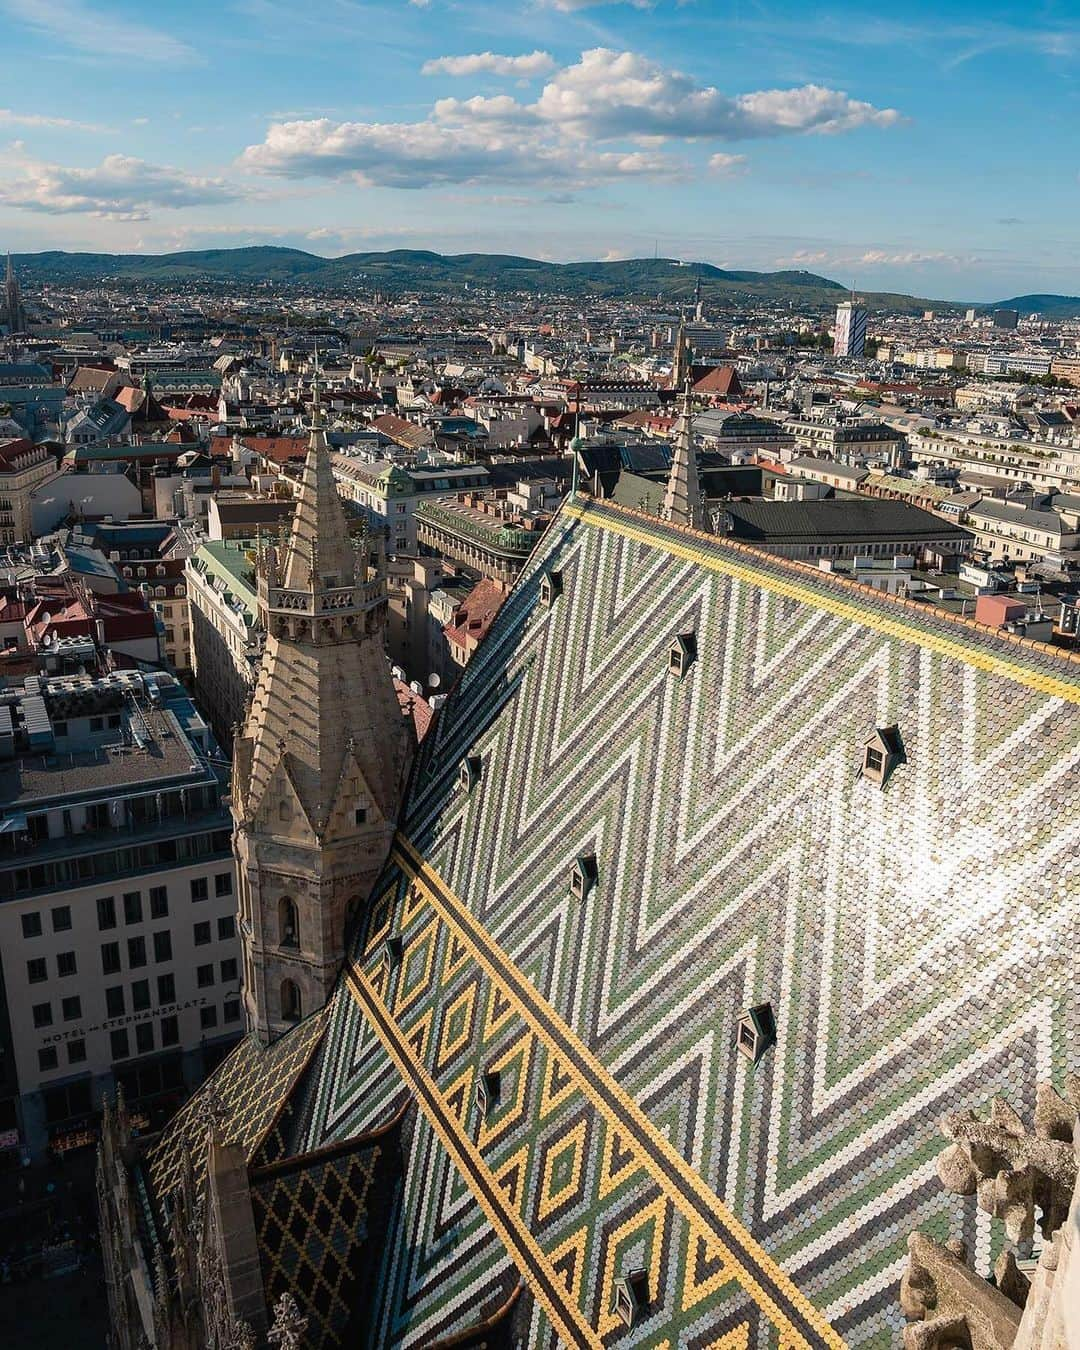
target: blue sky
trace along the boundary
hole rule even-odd
[[[864,3],[810,5],[766,0],[230,0],[138,4],[125,0],[0,0],[9,106],[0,108],[0,247],[157,251],[262,242],[290,244],[327,254],[397,247],[513,252],[559,260],[663,254],[735,267],[803,267],[867,289],[895,289],[941,298],[989,300],[1032,291],[1080,292],[1080,0],[1043,5],[911,2],[892,15]]]

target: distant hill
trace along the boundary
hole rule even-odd
[[[27,280],[82,285],[109,278],[138,282],[209,282],[227,284],[301,285],[330,291],[361,285],[389,291],[428,290],[437,293],[460,292],[465,288],[588,296],[662,296],[667,301],[690,301],[700,278],[703,299],[719,303],[752,297],[805,307],[830,308],[846,291],[839,282],[804,271],[754,272],[661,258],[554,263],[510,255],[476,253],[448,256],[416,249],[356,253],[329,259],[292,248],[256,246],[150,255],[49,252],[17,255],[14,260],[19,274]],[[907,296],[880,293],[864,296],[870,308],[917,312],[931,302]]]
[[[985,308],[989,309],[1016,309],[1022,315],[1036,313],[1046,318],[1059,320],[1080,317],[1080,297],[1051,294],[1029,294],[998,302]]]

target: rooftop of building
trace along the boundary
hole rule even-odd
[[[745,543],[803,543],[871,541],[965,540],[972,536],[962,527],[907,502],[872,498],[845,498],[788,502],[729,502],[724,507],[734,536]]]
[[[0,693],[0,741],[8,730],[13,758],[0,759],[0,799],[10,813],[88,798],[106,798],[148,787],[195,785],[217,781],[215,774],[203,757],[211,748],[208,732],[183,689],[172,676],[119,671],[107,676],[27,677],[23,688]]]

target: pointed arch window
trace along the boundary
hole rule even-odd
[[[300,944],[299,922],[297,906],[294,900],[287,895],[280,898],[278,906],[279,947],[298,948]]]
[[[301,1020],[302,1014],[301,996],[297,983],[289,978],[282,982],[280,989],[281,1020],[288,1022],[297,1022]]]

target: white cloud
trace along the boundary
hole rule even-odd
[[[408,123],[335,122],[329,119],[279,119],[271,124],[262,143],[247,147],[240,160],[247,169],[291,177],[349,177],[362,185],[409,187],[490,182],[535,182],[551,175],[570,175],[574,186],[631,175],[669,177],[685,174],[687,168],[662,152],[665,142],[713,142],[786,135],[847,131],[859,126],[890,126],[900,118],[897,112],[854,100],[842,92],[814,86],[730,96],[635,53],[598,48],[583,53],[578,62],[552,75],[535,101],[527,104],[507,94],[438,99],[425,120]],[[428,65],[447,71],[449,62],[471,63],[459,73],[493,69],[491,63],[523,59],[484,54],[440,59]],[[745,157],[717,152],[707,161],[712,174],[733,174],[745,168]]]
[[[178,169],[154,165],[136,158],[115,154],[107,156],[99,165],[88,168],[67,167],[24,158],[7,167],[0,183],[0,204],[51,214],[83,213],[113,220],[140,220],[148,218],[150,207],[173,209],[230,202],[242,195],[220,179],[194,176]]]
[[[35,128],[51,128],[99,133],[107,130],[101,125],[60,117],[29,113],[18,113],[10,109],[0,108],[0,126],[15,126]]]
[[[823,265],[836,268],[867,267],[908,267],[941,266],[950,268],[967,267],[978,264],[981,260],[973,256],[958,255],[939,251],[868,249],[863,250],[801,249],[788,256],[774,259],[775,266],[805,268]]]
[[[424,75],[445,75],[459,77],[484,74],[525,79],[547,74],[555,68],[556,64],[552,56],[545,51],[537,50],[531,53],[515,56],[500,55],[490,52],[457,56],[446,56],[430,60],[421,68]]]
[[[960,267],[973,265],[981,260],[973,256],[956,255],[938,251],[928,252],[911,251],[891,253],[883,250],[869,250],[852,260],[863,265],[907,266],[942,265],[952,267]]]
[[[549,182],[570,178],[579,183],[639,176],[670,177],[679,171],[665,156],[643,150],[586,151],[547,142],[531,143],[514,132],[506,133],[493,126],[448,126],[432,121],[413,123],[334,123],[327,119],[272,124],[262,144],[249,147],[240,158],[244,168],[289,177],[347,177],[364,186],[411,188],[492,182]]]
[[[722,176],[733,176],[744,171],[747,163],[747,156],[717,152],[710,156],[708,166],[711,173]]]
[[[583,52],[578,63],[559,72],[544,88],[534,109],[543,120],[564,125],[584,136],[625,136],[648,135],[734,140],[796,133],[835,132],[868,125],[889,126],[900,120],[899,112],[850,99],[845,93],[813,85],[790,90],[768,90],[731,97],[637,53],[598,48]]]
[[[48,36],[57,42],[97,57],[126,62],[133,59],[146,63],[174,63],[191,61],[197,55],[192,48],[169,33],[146,25],[103,12],[100,5],[89,6],[80,0],[0,0],[0,10],[10,18]]]
[[[655,0],[539,0],[541,7],[554,9],[563,12],[569,13],[616,3],[626,3],[636,9],[650,9],[654,7]]]

